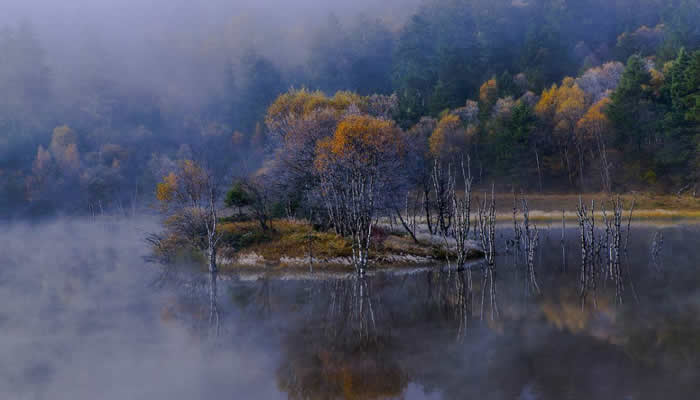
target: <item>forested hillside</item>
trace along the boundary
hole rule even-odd
[[[152,202],[155,185],[186,160],[205,160],[228,170],[229,185],[236,179],[252,179],[274,206],[290,208],[320,181],[329,189],[342,177],[337,166],[369,165],[397,175],[380,183],[387,189],[419,188],[439,161],[448,170],[468,159],[477,185],[494,183],[508,190],[574,192],[647,190],[694,193],[700,177],[700,2],[693,0],[427,0],[394,18],[392,9],[314,15],[314,25],[286,25],[285,21],[269,18],[263,35],[240,15],[209,26],[205,18],[178,27],[180,35],[171,40],[155,35],[135,38],[142,46],[137,56],[161,61],[141,70],[96,35],[82,35],[64,52],[43,28],[30,19],[11,21],[0,28],[0,216],[101,212],[107,209],[127,209]],[[267,47],[283,36],[286,49]]]

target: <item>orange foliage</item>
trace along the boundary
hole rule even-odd
[[[482,104],[489,106],[495,103],[496,99],[497,99],[498,93],[497,83],[495,79],[490,79],[483,84],[480,88],[479,93],[479,98]]]
[[[465,129],[461,121],[457,115],[452,114],[448,114],[441,119],[429,139],[429,146],[430,154],[434,157],[449,157],[457,154],[465,150],[470,144],[471,140],[475,137],[477,129],[473,124]]]
[[[403,150],[403,140],[401,132],[396,126],[394,122],[364,115],[350,115],[340,122],[333,136],[320,140],[317,146],[317,157],[315,163],[317,169],[321,171],[327,168],[332,161],[347,161],[356,165],[366,165],[376,163],[381,156],[394,152],[399,153]]]

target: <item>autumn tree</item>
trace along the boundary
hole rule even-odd
[[[485,115],[488,115],[495,104],[498,98],[498,92],[499,90],[496,78],[493,78],[483,83],[479,90],[479,94],[480,108]]]
[[[583,186],[583,154],[579,144],[575,139],[575,130],[577,122],[585,112],[585,95],[572,78],[565,78],[560,86],[554,85],[548,89],[544,90],[539,101],[534,108],[538,117],[547,124],[551,131],[560,156],[561,165],[566,171],[569,183],[573,184],[572,151],[574,147],[578,150],[579,166],[579,175]]]
[[[221,236],[217,229],[218,220],[217,213],[217,203],[219,199],[220,191],[219,182],[212,171],[191,160],[184,160],[179,163],[176,172],[172,172],[163,178],[156,188],[156,196],[161,206],[161,210],[166,217],[165,223],[166,233],[174,236],[186,242],[194,248],[205,253],[208,267],[210,273],[217,273],[216,259],[219,241]]]
[[[609,136],[611,129],[610,122],[605,113],[605,109],[610,103],[610,98],[603,98],[590,107],[586,113],[577,123],[577,132],[578,140],[583,143],[593,143],[597,151],[600,162],[601,176],[601,180],[603,188],[606,192],[610,193],[612,189],[611,173],[610,172],[611,166],[608,157]]]
[[[322,194],[329,215],[337,232],[351,237],[352,243],[353,263],[359,275],[363,276],[367,267],[370,242],[378,214],[383,207],[384,196],[395,192],[400,174],[398,168],[404,145],[403,135],[393,122],[365,115],[350,115],[342,120],[332,136],[319,141],[316,150],[315,168],[320,177]]]
[[[273,166],[278,168],[274,175],[284,174],[291,185],[302,187],[309,185],[313,178],[313,167],[316,145],[319,140],[332,136],[339,122],[347,112],[354,110],[358,112],[367,108],[367,100],[359,95],[349,92],[338,92],[333,97],[329,97],[319,91],[309,91],[305,89],[292,90],[279,96],[269,107],[266,117],[266,124],[275,146]]]
[[[77,146],[77,136],[71,128],[65,125],[54,128],[51,141],[49,146],[49,150],[61,169],[67,173],[73,173],[78,170],[80,163],[80,155]]]

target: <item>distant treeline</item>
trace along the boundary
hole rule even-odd
[[[205,100],[191,103],[172,100],[187,93],[156,92],[142,87],[125,85],[101,75],[99,67],[68,88],[60,86],[39,39],[28,23],[0,29],[0,214],[70,212],[129,206],[153,197],[153,186],[181,159],[194,158],[200,152],[226,160],[240,177],[254,174],[278,153],[279,144],[265,119],[274,100],[294,87],[331,93],[346,89],[360,103],[382,108],[371,115],[394,120],[400,130],[422,136],[427,155],[444,160],[470,156],[477,181],[492,181],[523,190],[614,191],[643,188],[675,192],[695,187],[699,173],[700,73],[700,3],[692,0],[429,0],[400,27],[368,14],[344,24],[332,16],[311,38],[309,57],[301,67],[282,67],[252,48],[219,69],[226,72],[220,87]]]

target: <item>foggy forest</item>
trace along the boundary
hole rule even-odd
[[[629,398],[689,398],[700,389],[700,306],[697,244],[700,229],[700,0],[294,0],[150,0],[0,0],[0,303],[0,399],[172,399],[205,397],[323,399],[446,399],[479,396],[490,399]]]

